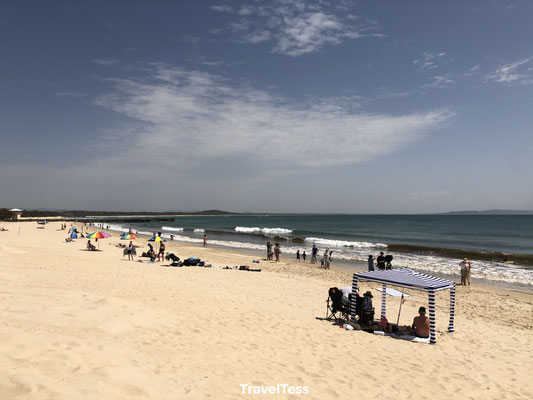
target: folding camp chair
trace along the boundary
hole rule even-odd
[[[335,287],[329,289],[328,293],[327,304],[326,319],[330,321],[333,317],[335,320],[342,319],[348,321],[350,312],[350,305],[344,305],[342,301],[343,294],[342,291]]]

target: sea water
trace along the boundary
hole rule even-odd
[[[151,222],[136,223],[133,217],[129,223],[109,224],[111,229],[126,231],[130,228],[142,234],[150,235],[154,232],[160,232],[167,238],[172,234],[176,240],[201,244],[205,233],[210,244],[229,247],[265,251],[267,241],[281,243],[283,257],[293,257],[297,250],[306,251],[309,260],[313,243],[320,249],[319,256],[327,248],[333,252],[333,264],[336,260],[345,263],[365,262],[371,253],[374,257],[381,251],[394,256],[393,266],[414,268],[418,270],[443,274],[457,274],[460,260],[465,256],[472,261],[472,277],[523,285],[533,287],[533,215],[335,215],[234,215],[212,216],[177,216],[174,222]],[[513,263],[503,262],[506,255]]]

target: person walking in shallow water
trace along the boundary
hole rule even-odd
[[[206,234],[204,234],[203,241],[203,247],[207,247],[207,238]]]
[[[300,262],[300,250],[298,249],[296,253],[296,261]]]
[[[470,277],[471,265],[470,261],[466,258],[464,258],[462,262],[459,264],[461,268],[461,285],[466,287],[467,281],[469,286],[470,284]]]

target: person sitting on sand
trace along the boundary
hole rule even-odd
[[[156,258],[155,252],[152,245],[149,242],[148,246],[149,246],[148,256],[150,257],[150,261],[155,261],[155,256]]]
[[[414,330],[415,336],[422,338],[429,338],[430,330],[430,321],[428,317],[426,317],[426,311],[425,307],[419,307],[419,316],[415,317],[413,321],[412,327]]]
[[[92,245],[90,240],[89,239],[87,245],[87,250],[94,251],[96,250],[96,248],[93,244]]]

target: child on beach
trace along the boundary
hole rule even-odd
[[[296,253],[296,261],[300,262],[300,250],[298,249]]]
[[[306,262],[306,253],[307,252],[303,251],[302,256],[303,262]]]

